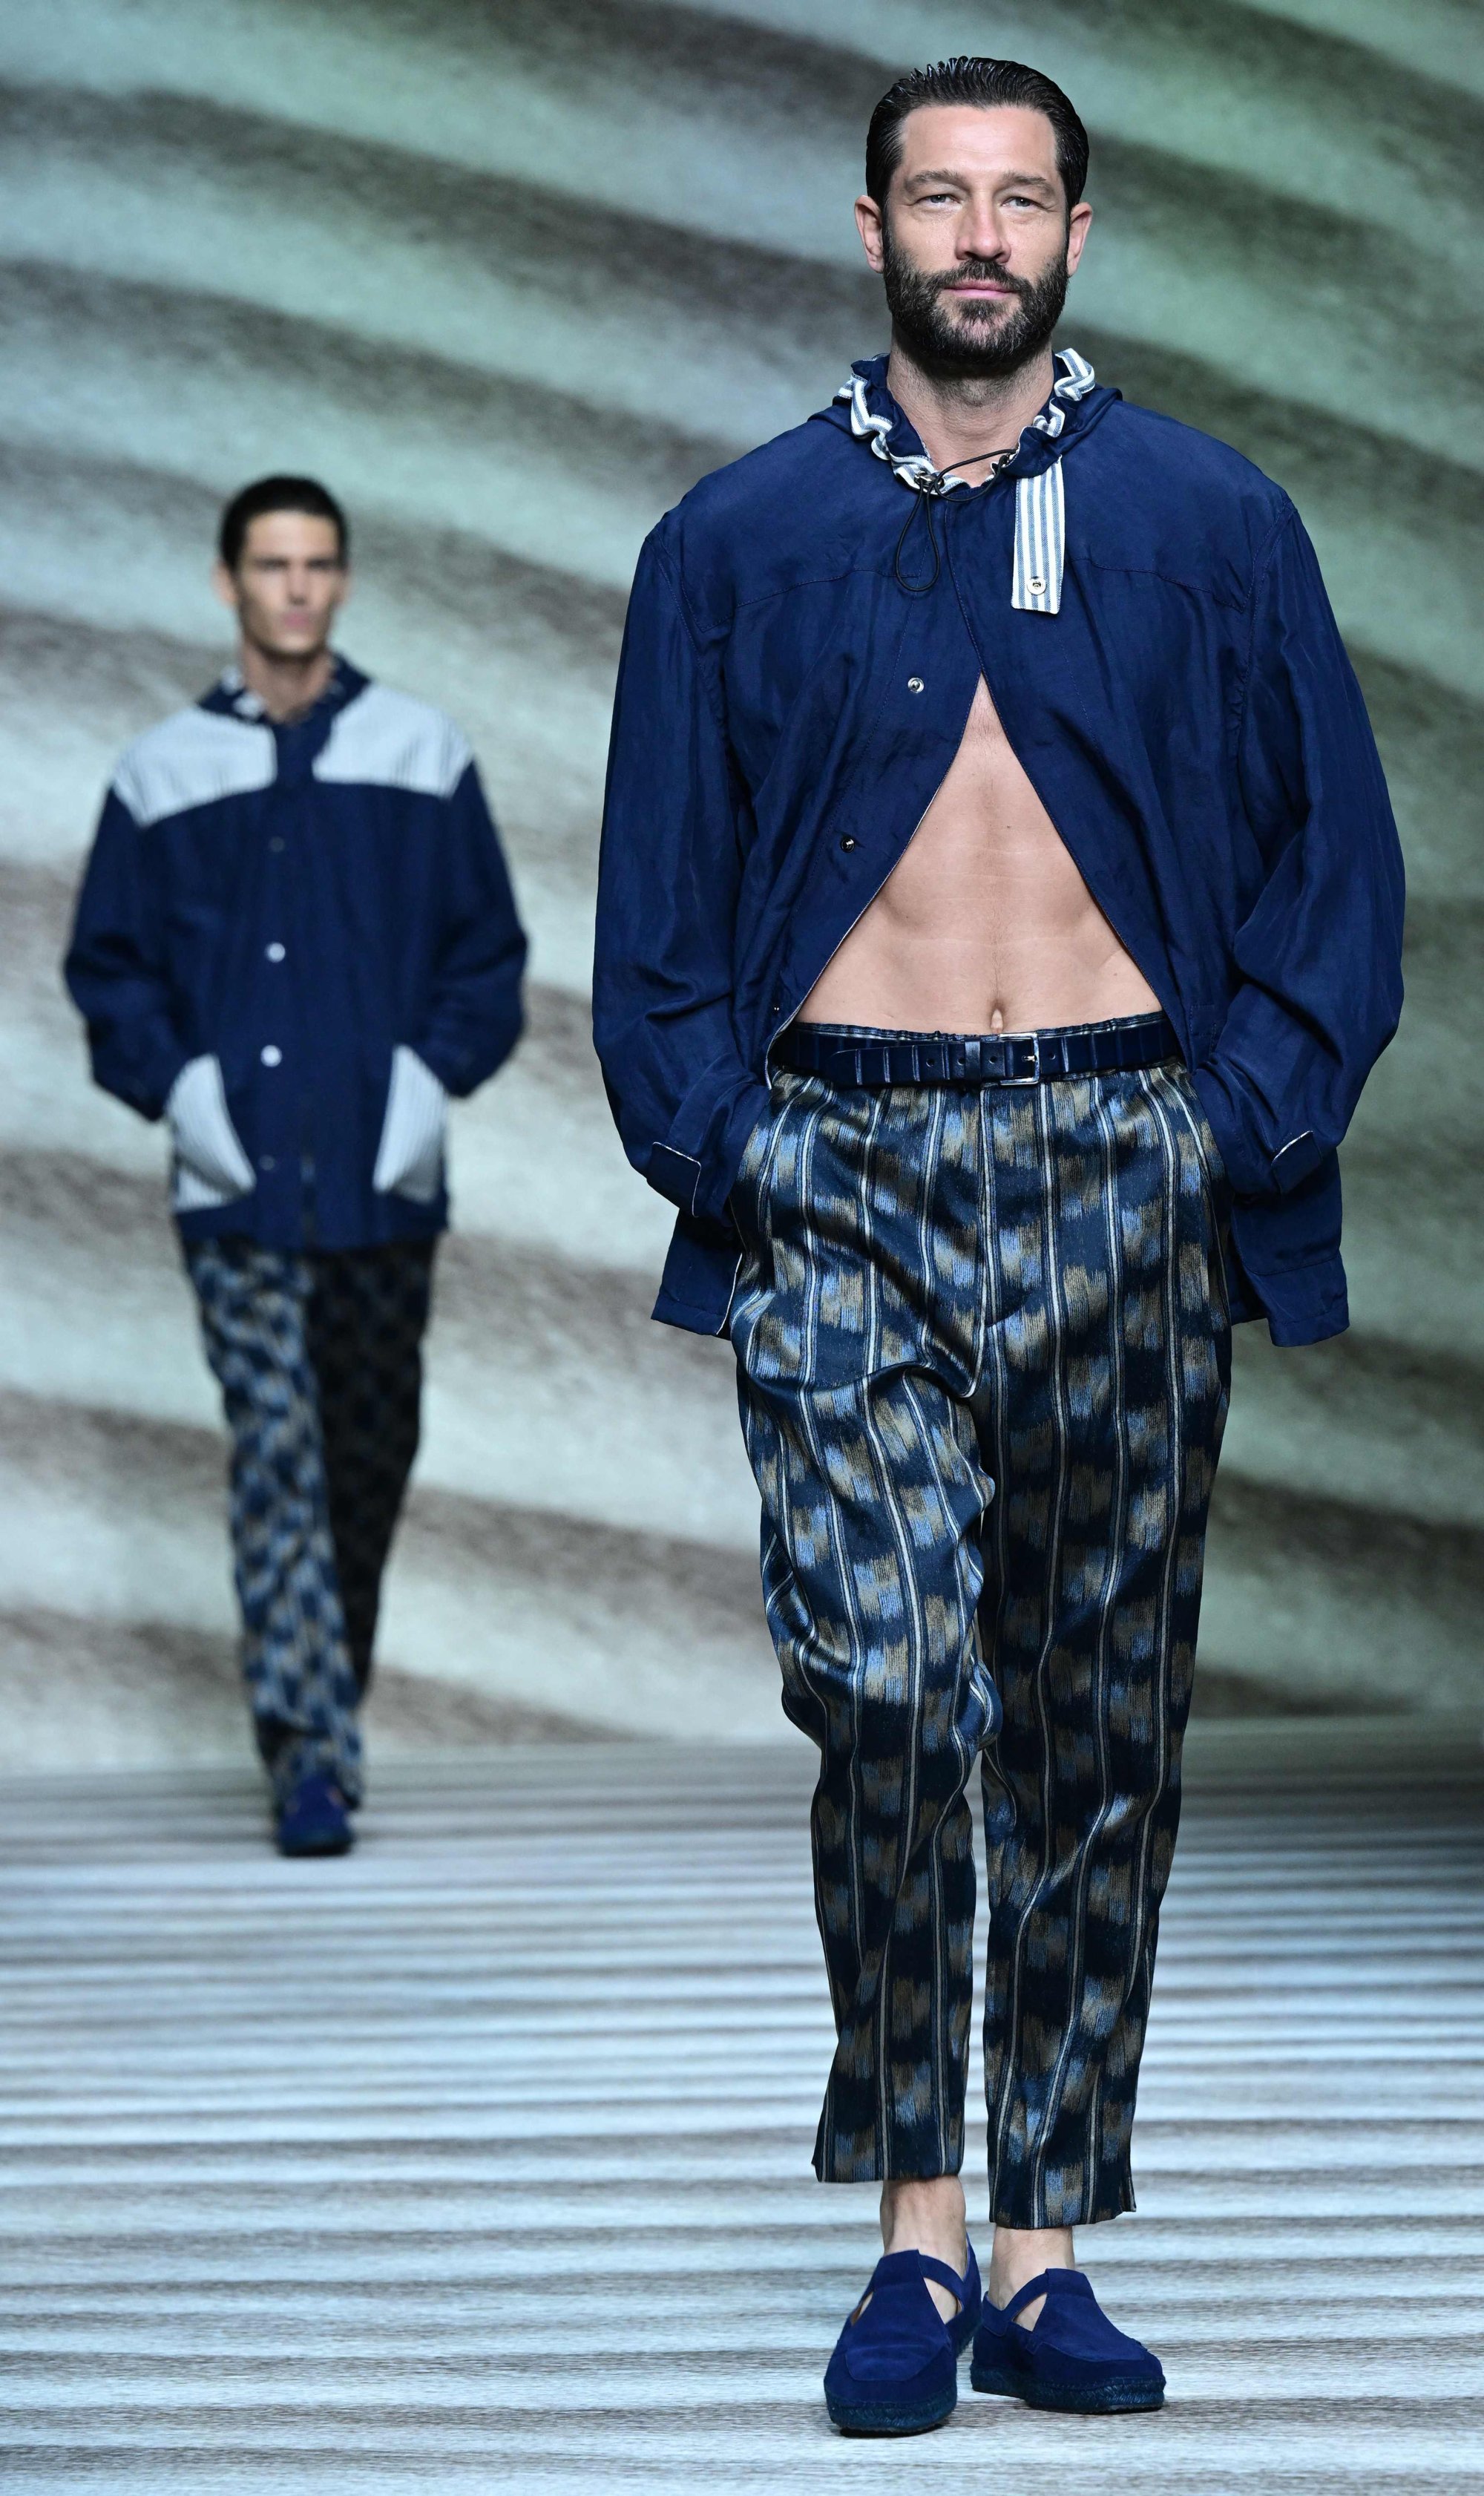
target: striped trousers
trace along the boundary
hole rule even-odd
[[[820,1076],[780,1071],[732,1200],[746,1248],[730,1321],[747,1447],[762,1499],[762,1584],[788,1713],[822,1755],[812,1815],[816,1899],[839,2037],[814,2153],[825,2180],[933,2176],[962,2165],[975,1888],[968,1785],[981,1758],[989,1888],[984,2042],[993,2219],[1022,2229],[1090,2222],[1131,2208],[1130,2134],[1157,1938],[1178,1820],[1180,1750],[1190,1692],[1207,1513],[1229,1391],[1220,1160],[1183,1066],[1013,1087],[835,1088]]]
[[[408,1242],[362,1250],[289,1253],[226,1236],[189,1243],[184,1254],[197,1295],[206,1356],[221,1388],[232,1440],[231,1518],[245,1681],[258,1747],[280,1800],[311,1771],[330,1775],[353,1805],[363,1792],[358,1707],[369,1681],[382,1577],[418,1440],[422,1337],[429,1312],[434,1243]]]

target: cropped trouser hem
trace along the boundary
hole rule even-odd
[[[1085,2224],[1130,2208],[1129,2142],[1158,1932],[1178,1821],[1180,1754],[1193,1669],[1206,1518],[1227,1402],[1229,1359],[1219,1161],[1185,1069],[1165,1066],[995,1092],[912,1086],[836,1090],[819,1076],[780,1075],[732,1200],[748,1249],[731,1318],[744,1432],[762,1501],[762,1585],[789,1715],[820,1752],[812,1815],[816,1897],[838,2037],[815,2154],[821,2181],[871,2181],[956,2172],[963,2162],[976,1885],[968,1786],[982,1761],[989,1890],[984,2042],[992,2207],[1011,2227]]]
[[[989,2174],[989,2214],[991,2225],[1016,2230],[1082,2227],[1105,2222],[1132,2212],[1136,2205],[1131,2174],[1127,2163],[1121,2171],[1103,2171],[1072,2193],[1047,2188],[1046,2181],[1032,2170]],[[854,2184],[934,2179],[962,2173],[962,2150],[952,2166],[886,2170],[875,2154],[875,2143],[864,2159],[850,2155],[850,2144],[818,2139],[812,2161],[817,2179],[823,2184]]]

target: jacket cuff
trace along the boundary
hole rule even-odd
[[[1240,1093],[1209,1060],[1193,1070],[1192,1079],[1234,1192],[1239,1196],[1253,1197],[1288,1194],[1312,1174],[1331,1150],[1308,1129],[1289,1137],[1273,1155],[1252,1136],[1249,1121],[1243,1116]]]
[[[658,1141],[652,1145],[644,1172],[648,1185],[684,1214],[695,1214],[703,1172],[699,1159]]]
[[[1306,1130],[1286,1141],[1274,1157],[1271,1166],[1273,1182],[1281,1194],[1288,1194],[1314,1170],[1324,1156],[1325,1148],[1319,1144],[1311,1130]]]
[[[731,1229],[728,1201],[749,1138],[769,1107],[768,1086],[742,1070],[716,1098],[697,1134],[695,1115],[700,1085],[686,1101],[674,1126],[698,1147],[693,1152],[666,1138],[653,1140],[642,1168],[649,1185],[685,1214]]]

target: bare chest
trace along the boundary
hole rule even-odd
[[[954,760],[886,889],[895,907],[912,907],[915,897],[928,902],[994,890],[1004,901],[1021,890],[1046,910],[1087,901],[1086,888],[1076,866],[1004,731],[985,682],[981,679]]]

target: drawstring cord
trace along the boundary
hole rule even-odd
[[[1009,470],[1019,451],[973,454],[944,476],[924,453],[897,453],[888,447],[895,420],[871,408],[866,376],[854,371],[834,396],[850,406],[851,434],[869,442],[870,449],[912,493],[913,500],[899,536],[893,559],[893,578],[908,596],[925,596],[937,586],[942,571],[942,552],[932,507],[935,501],[969,483],[956,469],[993,458],[989,482]],[[1059,460],[1035,474],[1022,476],[1018,484],[1011,602],[1018,608],[1056,614],[1061,603],[1066,536],[1064,483]],[[1072,350],[1056,350],[1057,378],[1048,403],[1027,429],[1054,441],[1064,432],[1067,405],[1073,405],[1095,389],[1094,367]],[[919,501],[925,506],[931,569],[923,576],[909,575],[903,565]]]
[[[920,488],[913,495],[898,540],[893,562],[893,576],[899,587],[910,596],[926,595],[936,586],[941,573],[941,553],[934,515],[935,496]],[[909,577],[903,569],[904,550],[920,511],[925,515],[931,558],[931,570],[925,578]]]
[[[1009,466],[1016,454],[1017,445],[976,454],[955,462],[955,473],[931,483],[921,476],[915,483],[913,497],[898,540],[893,562],[893,576],[899,587],[911,596],[925,595],[936,586],[941,575],[942,557],[934,512],[935,503],[955,486],[968,482],[957,473],[959,469],[987,460],[993,461],[985,482],[992,482]],[[903,555],[919,510],[925,515],[932,569],[925,578],[909,577],[903,568]]]

